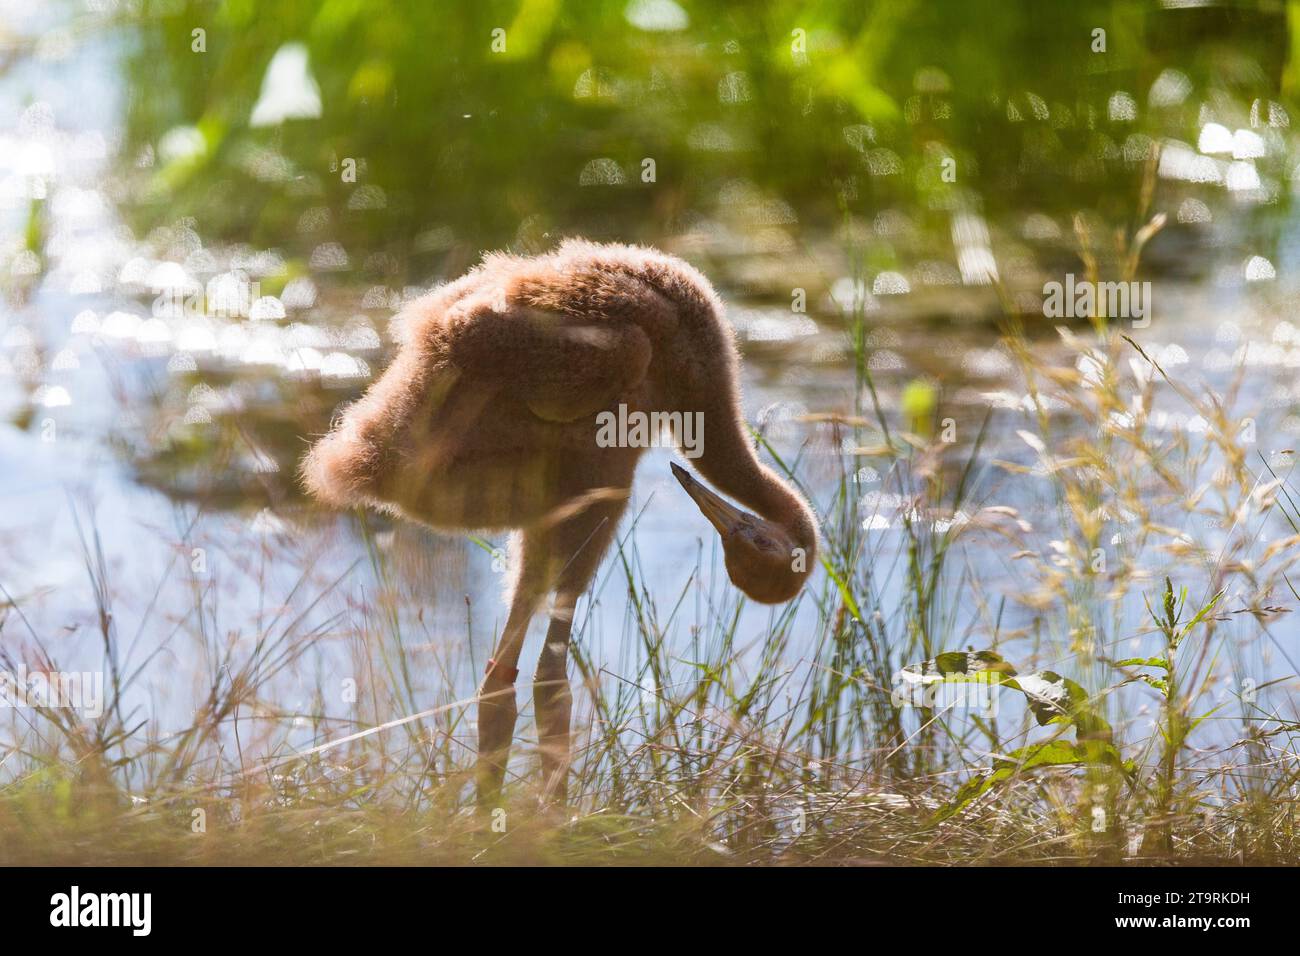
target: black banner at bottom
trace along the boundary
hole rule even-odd
[[[1105,868],[939,869],[866,867],[854,869],[566,870],[321,868],[249,869],[26,869],[7,872],[5,899],[7,940],[35,935],[98,937],[130,945],[155,941],[184,946],[248,940],[372,944],[394,931],[428,933],[495,932],[518,940],[546,925],[568,924],[585,935],[602,924],[623,932],[652,915],[662,932],[694,928],[715,933],[767,932],[772,920],[799,923],[815,916],[818,932],[855,939],[869,926],[928,937],[1047,922],[1074,940],[1197,934],[1224,944],[1260,930],[1280,931],[1294,921],[1295,869],[1184,868]]]

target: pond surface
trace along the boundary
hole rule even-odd
[[[0,309],[0,585],[24,615],[5,617],[5,641],[38,641],[65,670],[99,661],[103,646],[89,563],[110,585],[114,632],[132,667],[152,662],[137,692],[153,716],[182,725],[223,647],[247,648],[289,624],[310,643],[265,708],[305,714],[321,681],[346,668],[366,616],[395,606],[409,652],[428,661],[415,696],[471,692],[503,618],[500,537],[438,536],[383,518],[331,514],[304,501],[293,477],[305,447],[392,357],[400,305],[462,272],[489,248],[541,251],[565,234],[654,243],[701,266],[722,292],[744,353],[745,413],[828,508],[846,450],[871,441],[826,421],[872,413],[854,366],[853,324],[865,317],[867,366],[881,410],[897,420],[910,387],[935,391],[964,451],[992,412],[980,460],[1031,463],[1025,383],[1001,334],[1001,282],[1040,360],[1088,373],[1086,357],[1042,310],[1044,283],[1084,274],[1072,215],[1079,211],[1107,275],[1116,274],[1109,234],[1138,227],[1145,170],[1154,169],[1149,209],[1168,220],[1146,248],[1139,278],[1153,283],[1151,324],[1130,334],[1198,394],[1242,380],[1233,414],[1252,421],[1260,458],[1285,469],[1300,434],[1300,332],[1293,311],[1300,244],[1291,200],[1296,159],[1284,22],[1266,4],[1225,14],[1103,3],[1011,24],[990,7],[988,30],[961,32],[980,4],[883,5],[865,21],[846,10],[802,23],[793,8],[751,24],[708,4],[690,14],[670,1],[609,5],[600,18],[539,22],[492,7],[435,30],[424,12],[358,14],[346,3],[288,3],[274,22],[257,21],[252,4],[0,4],[7,57],[0,81],[0,206],[5,301]],[[695,596],[681,633],[720,614],[721,555],[669,475],[670,452],[651,450],[640,467],[623,546],[647,587],[668,608],[684,590]],[[616,674],[634,674],[637,653],[621,567],[611,560],[579,612],[583,652]],[[881,563],[901,545],[902,501],[881,460],[862,455],[853,492]],[[976,505],[1012,505],[1048,539],[1053,506],[1043,478],[981,466]],[[1028,587],[1010,559],[971,547],[959,556],[984,595],[1010,595],[1003,629],[1031,631],[1040,611],[1014,601]],[[1295,626],[1284,619],[1258,648],[1260,679],[1294,678]],[[984,617],[956,591],[951,647],[988,645]],[[774,612],[746,605],[737,632],[755,642]],[[804,601],[794,633],[812,634],[819,608]],[[1132,594],[1122,616],[1139,635],[1143,606]],[[1194,414],[1163,394],[1172,429]],[[402,30],[440,39],[424,56]],[[1097,53],[1091,24],[1107,24],[1110,47]],[[496,16],[506,32],[505,52],[491,50]]]

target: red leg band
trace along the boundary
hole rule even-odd
[[[507,667],[499,663],[493,659],[488,659],[485,671],[485,676],[493,677],[506,683],[514,684],[518,678],[519,672],[518,668],[514,667]]]

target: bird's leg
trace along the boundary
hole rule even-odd
[[[480,809],[487,811],[494,809],[500,795],[517,717],[515,683],[518,673],[517,664],[529,623],[541,597],[525,580],[521,580],[513,598],[506,624],[494,655],[488,663],[478,697],[478,755],[476,767],[477,796]]]
[[[499,800],[517,716],[514,681],[518,671],[513,666],[508,669],[494,660],[485,675],[479,691],[478,714],[478,755],[476,765],[476,782],[477,798],[480,808],[486,812],[495,808]]]
[[[543,804],[563,805],[567,798],[567,780],[570,762],[570,728],[572,697],[567,671],[567,659],[575,601],[575,595],[557,595],[534,678],[534,701],[543,779],[541,800]]]
[[[554,529],[551,547],[554,564],[560,567],[555,580],[555,604],[535,676],[534,700],[543,775],[542,802],[560,805],[566,801],[570,761],[572,696],[566,670],[574,610],[578,596],[586,591],[613,536],[626,499],[621,496],[614,500],[604,500],[577,511]],[[624,477],[630,485],[630,472]]]

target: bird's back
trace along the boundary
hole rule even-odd
[[[597,447],[595,420],[600,411],[690,405],[689,395],[701,390],[732,392],[735,358],[729,330],[722,326],[720,304],[707,280],[684,262],[647,248],[569,241],[549,255],[531,258],[494,254],[464,277],[411,304],[404,314],[405,340],[395,361],[310,453],[303,468],[306,487],[320,499],[342,506],[365,504],[396,509],[425,522],[442,527],[516,527],[530,523],[575,497],[594,490],[629,487],[640,449]]]

